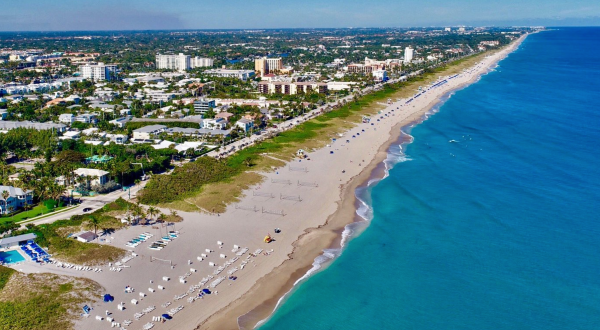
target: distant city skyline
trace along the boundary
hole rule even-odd
[[[99,1],[83,0],[42,1],[38,0],[22,0],[17,2],[4,3],[0,12],[0,31],[50,31],[204,29],[319,28],[364,27],[448,26],[455,25],[546,25],[563,26],[584,25],[589,26],[600,25],[600,4],[595,0],[579,0],[566,2],[561,0],[513,0],[476,2],[469,0],[445,0],[405,1],[379,0],[368,2],[353,0],[332,0],[326,1],[306,0],[300,3],[266,0],[253,2],[237,0],[223,2],[199,0],[172,0],[167,2],[155,0],[103,0]]]

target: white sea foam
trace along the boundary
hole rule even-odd
[[[281,304],[299,284],[323,268],[323,265],[330,262],[339,256],[348,242],[364,229],[365,229],[373,218],[373,209],[370,202],[370,188],[376,184],[389,176],[389,171],[396,165],[403,162],[412,160],[403,152],[406,146],[414,141],[414,137],[409,133],[413,127],[419,124],[438,112],[443,104],[455,94],[459,90],[467,87],[470,83],[459,89],[454,89],[445,94],[440,97],[440,101],[436,104],[424,114],[421,121],[413,123],[403,128],[401,136],[402,143],[394,144],[389,147],[386,159],[383,161],[384,167],[384,173],[383,177],[370,179],[365,186],[356,189],[355,196],[360,204],[356,211],[357,215],[365,221],[347,224],[342,233],[340,248],[334,249],[325,249],[322,254],[315,258],[311,268],[300,278],[295,282],[291,290],[289,291],[279,299],[271,315],[263,320],[259,321],[255,327],[255,329],[267,322]],[[495,67],[480,75],[479,74],[473,84],[481,79],[481,75],[486,74],[498,67],[498,64]]]

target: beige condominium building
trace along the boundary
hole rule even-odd
[[[279,71],[283,68],[282,59],[283,58],[270,58],[264,57],[255,60],[255,71],[262,76],[262,75],[270,73],[270,72]]]

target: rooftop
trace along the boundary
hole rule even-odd
[[[0,245],[11,244],[34,239],[37,238],[36,234],[32,233],[28,233],[28,234],[4,238],[0,239]]]
[[[74,173],[80,176],[103,176],[109,174],[109,172],[102,170],[87,168],[79,168],[75,170]]]
[[[146,133],[150,133],[161,130],[168,128],[164,125],[148,125],[150,126],[145,126],[134,130],[133,132]]]

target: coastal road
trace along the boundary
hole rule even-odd
[[[90,213],[116,200],[121,197],[128,201],[129,197],[129,190],[131,190],[131,198],[135,197],[138,191],[142,189],[148,181],[142,181],[139,186],[130,188],[126,191],[118,190],[108,194],[94,196],[81,198],[82,202],[76,207],[70,210],[29,222],[22,225],[22,227],[28,224],[41,225],[39,224],[51,223],[58,220],[68,219],[74,215],[85,214]],[[92,209],[87,212],[82,211],[87,208]]]
[[[211,157],[227,156],[237,151],[253,145],[257,142],[264,140],[269,133],[276,133],[286,131],[307,120],[315,117],[324,111],[329,106],[334,106],[339,101],[343,100],[347,102],[352,101],[352,96],[347,96],[336,101],[326,104],[308,112],[302,115],[277,124],[277,128],[267,128],[262,135],[254,135],[236,141],[222,148],[222,150],[212,151],[205,155]],[[363,94],[370,89],[368,88],[362,90]]]

